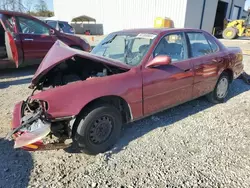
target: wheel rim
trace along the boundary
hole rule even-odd
[[[224,78],[222,78],[219,82],[217,88],[217,96],[218,98],[222,98],[226,97],[228,88],[229,83],[228,85],[228,79]]]
[[[90,130],[89,139],[93,144],[101,144],[107,140],[111,134],[113,127],[114,123],[112,118],[108,116],[103,116],[95,120],[91,126]]]
[[[227,37],[231,37],[233,33],[232,31],[227,31],[226,34]]]

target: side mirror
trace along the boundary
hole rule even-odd
[[[50,31],[49,29],[50,35],[54,35],[55,33],[54,29],[50,29]]]
[[[164,55],[160,55],[158,56],[157,56],[146,65],[147,68],[151,68],[164,65],[168,65],[171,64],[171,58],[168,56]]]

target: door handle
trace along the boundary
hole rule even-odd
[[[29,38],[25,38],[24,41],[33,41],[33,39]]]
[[[191,70],[192,69],[185,69],[184,72],[187,72]]]

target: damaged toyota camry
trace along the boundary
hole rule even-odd
[[[89,53],[74,49],[59,41],[54,44],[41,63],[33,77],[29,88],[33,90],[27,99],[16,104],[13,112],[12,129],[6,138],[15,138],[15,143],[14,147],[32,150],[36,150],[46,145],[44,139],[52,135],[62,142],[67,139],[71,139],[75,145],[83,151],[90,154],[96,154],[104,152],[112,148],[120,136],[122,125],[199,97],[205,95],[212,102],[216,103],[223,102],[227,96],[230,84],[240,75],[243,69],[242,60],[242,51],[238,48],[227,48],[211,35],[205,31],[192,29],[135,29],[111,33]]]

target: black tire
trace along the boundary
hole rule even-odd
[[[230,28],[226,28],[223,32],[222,35],[224,39],[234,39],[238,37],[238,30],[236,28],[228,27]]]
[[[73,136],[73,141],[78,148],[82,151],[88,154],[95,155],[99,153],[102,153],[110,149],[116,142],[120,136],[122,125],[122,118],[120,112],[114,107],[108,104],[103,104],[101,105],[96,105],[91,108],[87,113],[84,113],[78,117],[78,123],[75,133],[71,136]],[[101,142],[100,140],[101,136],[97,134],[104,134],[106,130],[108,137]],[[113,127],[110,129],[110,121]],[[106,126],[103,130],[102,126]],[[102,123],[99,124],[97,123],[103,121]],[[106,125],[104,122],[106,120]]]
[[[222,73],[218,80],[214,89],[212,92],[206,95],[207,99],[211,102],[215,104],[219,103],[223,103],[225,100],[228,94],[230,86],[230,81],[229,76],[228,74],[224,72],[225,73]],[[228,87],[227,88],[224,96],[219,97],[217,92],[219,83],[222,81],[220,80],[225,80],[226,78],[228,85]]]

